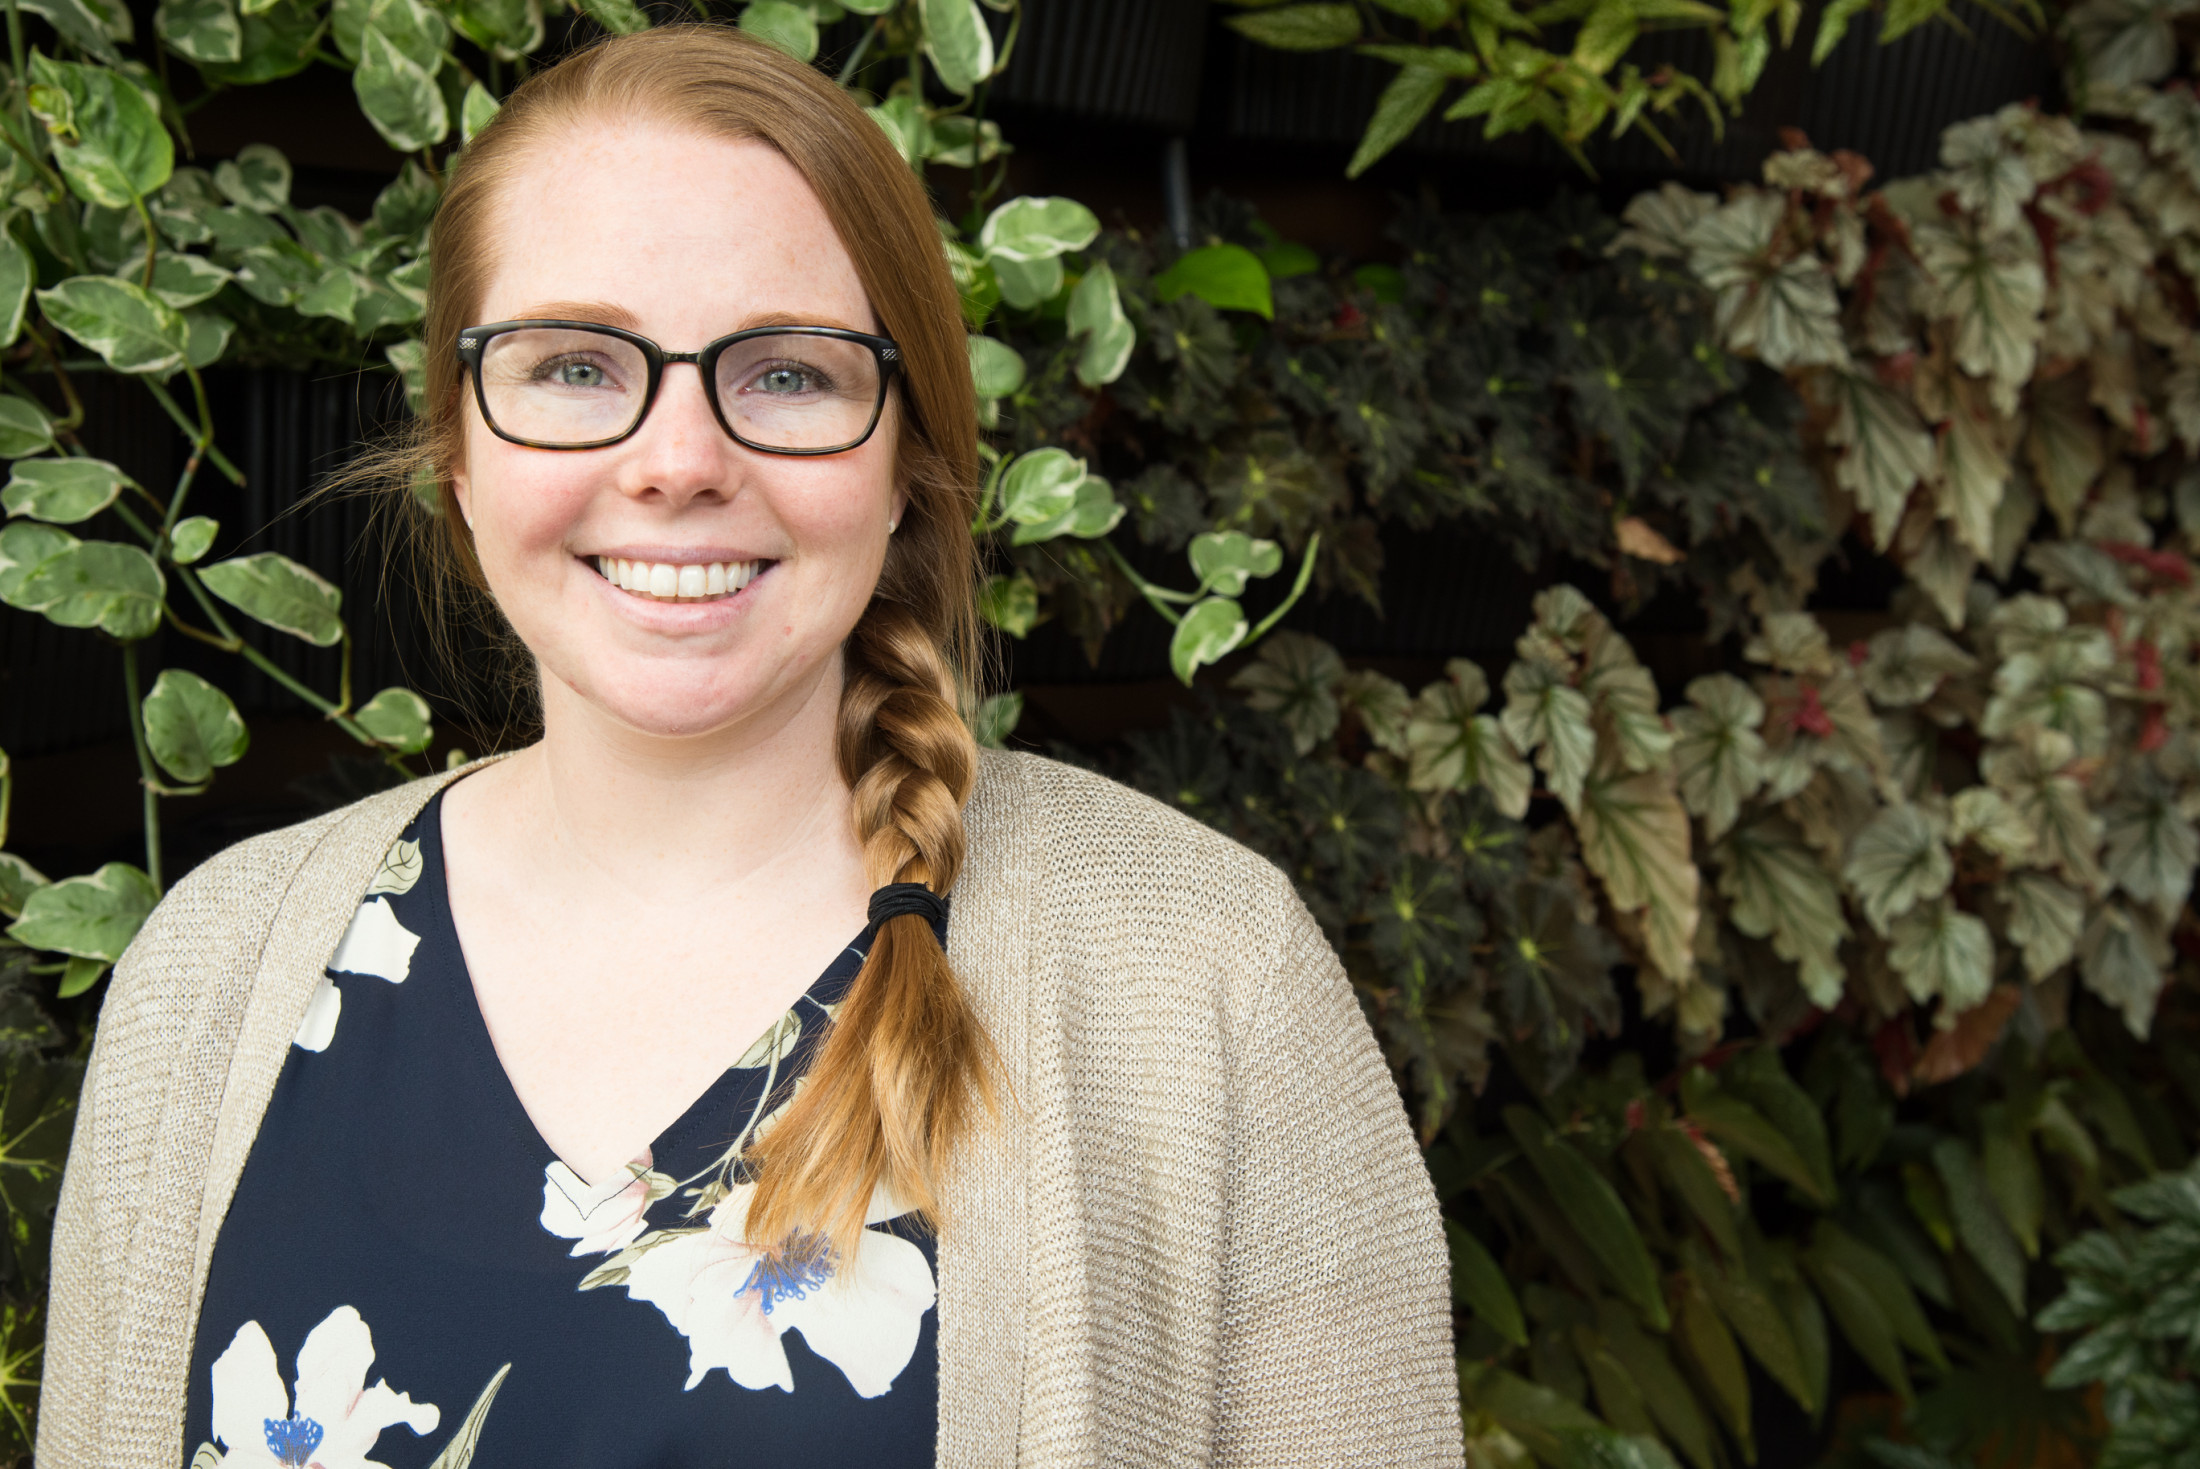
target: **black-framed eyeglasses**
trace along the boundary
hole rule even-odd
[[[864,444],[877,426],[901,354],[891,338],[820,325],[754,328],[718,338],[695,352],[670,352],[638,333],[590,322],[526,318],[465,328],[458,335],[456,354],[469,371],[484,421],[498,437],[523,446],[562,450],[594,449],[618,443],[638,430],[653,405],[669,363],[696,364],[714,416],[728,435],[748,448],[783,455],[829,455]]]

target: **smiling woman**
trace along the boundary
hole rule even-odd
[[[1451,1464],[1460,1458],[1444,1240],[1396,1092],[1332,952],[1282,874],[1239,847],[1097,776],[973,743],[975,406],[957,300],[928,200],[883,133],[823,77],[731,29],[665,28],[601,44],[528,82],[469,147],[434,225],[427,408],[416,437],[380,462],[395,504],[432,481],[443,513],[421,521],[449,576],[482,592],[528,653],[540,695],[543,738],[524,749],[234,849],[177,885],[117,968],[59,1216],[40,1463],[242,1463],[683,1465],[774,1454],[806,1464]]]

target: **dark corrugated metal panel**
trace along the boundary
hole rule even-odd
[[[403,576],[385,585],[382,538],[373,532],[374,507],[359,498],[303,504],[309,491],[382,421],[381,382],[265,369],[230,369],[207,374],[219,443],[247,478],[241,490],[209,468],[200,471],[188,509],[218,519],[222,529],[208,560],[266,550],[279,550],[337,584],[354,638],[353,689],[362,700],[384,685],[425,679],[417,619]],[[128,735],[118,649],[92,632],[55,627],[39,616],[0,607],[0,747],[21,758]],[[77,380],[87,405],[88,445],[165,498],[180,470],[186,447],[165,416],[137,384],[100,373]],[[300,710],[303,703],[239,658],[165,632],[143,646],[144,677],[167,665],[189,669],[221,686],[246,713]],[[286,672],[332,698],[340,687],[341,655],[267,629],[232,611],[230,619]],[[201,622],[195,605],[179,589],[171,603],[193,623]],[[120,528],[95,524],[93,534],[121,534]]]
[[[1818,147],[1852,149],[1873,160],[1883,178],[1914,173],[1935,164],[1940,133],[1954,122],[2050,91],[2055,74],[2044,50],[1960,0],[1953,11],[1970,33],[1936,23],[1883,47],[1870,20],[1856,26],[1820,69],[1809,67],[1806,50],[1817,17],[1807,18],[1792,49],[1775,55],[1739,119],[1728,120],[1722,139],[1696,104],[1657,122],[1675,151],[1671,159],[1644,135],[1597,140],[1584,151],[1600,171],[1736,179],[1754,177],[1784,126],[1800,127]],[[1270,50],[1225,32],[1229,93],[1220,115],[1228,137],[1348,146],[1357,141],[1394,69],[1344,52],[1300,54]],[[1423,155],[1484,158],[1527,167],[1574,168],[1562,150],[1539,132],[1485,141],[1479,119],[1449,124],[1433,120],[1419,128],[1405,148]],[[1631,59],[1647,72],[1668,63],[1703,78],[1711,72],[1711,47],[1700,32],[1646,36]]]
[[[994,83],[993,98],[1002,103],[1184,132],[1193,126],[1198,111],[1202,62],[1208,25],[1204,0],[1031,0],[1007,71]]]

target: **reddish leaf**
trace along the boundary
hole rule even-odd
[[[1930,1086],[1956,1078],[1978,1065],[2001,1035],[2022,999],[2022,990],[2012,985],[1998,985],[1980,1004],[1959,1016],[1951,1029],[1936,1032],[1913,1068],[1912,1078],[1917,1084]]]

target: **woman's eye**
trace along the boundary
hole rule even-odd
[[[818,391],[823,385],[816,374],[809,369],[797,366],[781,366],[767,369],[755,381],[755,390],[772,395],[790,395]]]
[[[563,359],[550,362],[537,370],[536,377],[553,385],[563,387],[590,389],[605,386],[608,377],[599,364],[579,359]]]

